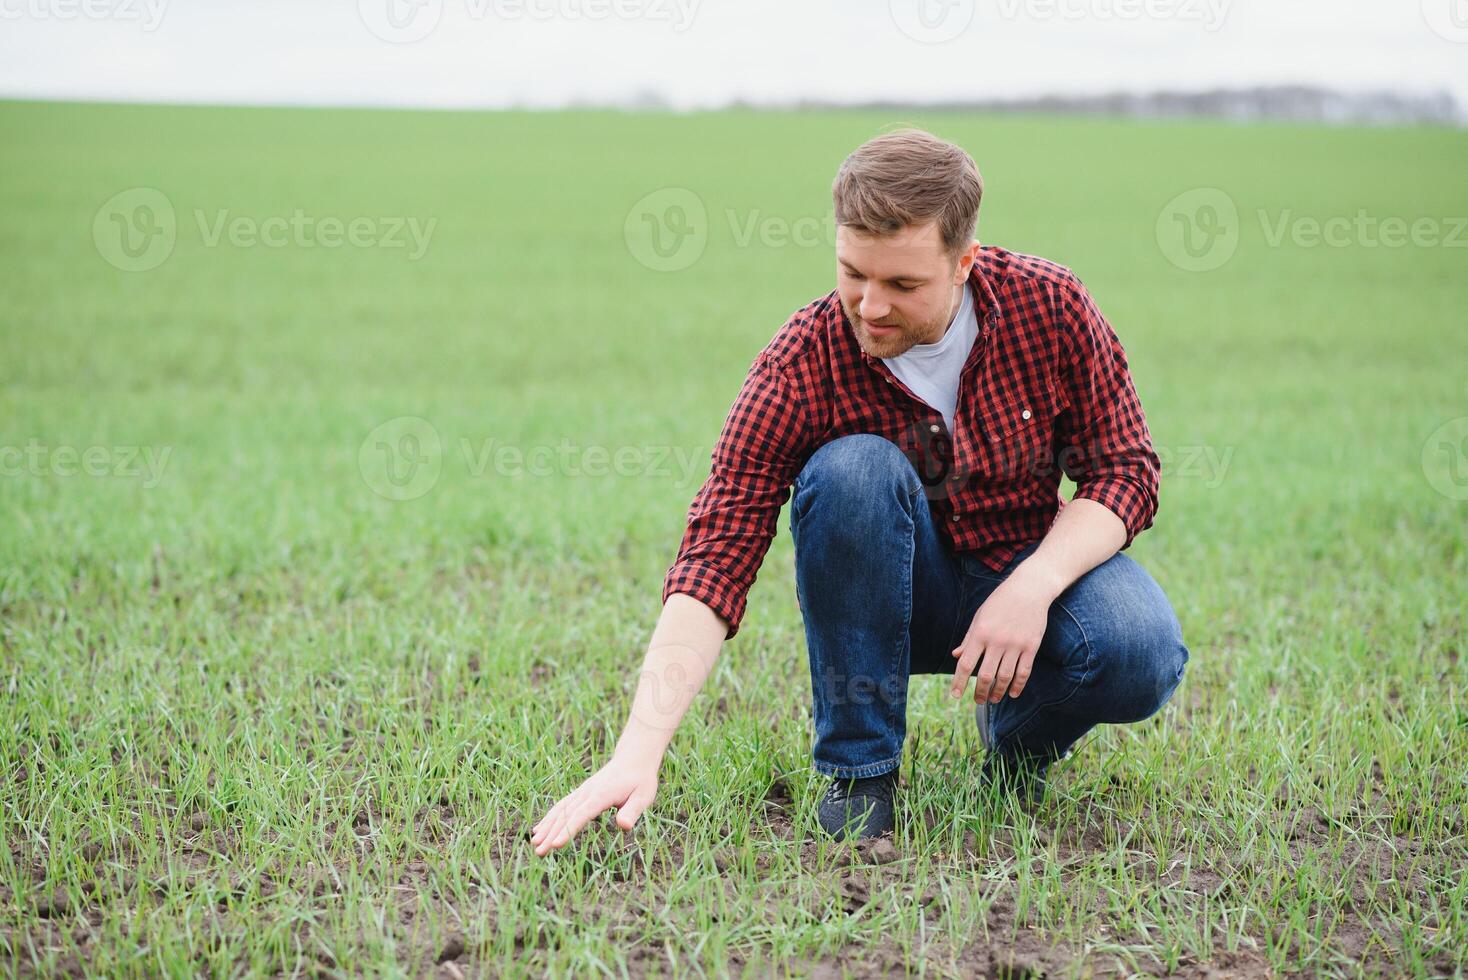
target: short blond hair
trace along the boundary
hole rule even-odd
[[[962,148],[921,129],[909,128],[880,135],[862,144],[845,159],[838,170],[832,188],[836,223],[879,235],[892,235],[906,226],[923,224],[936,219],[944,246],[950,254],[956,254],[973,241],[983,189],[982,178],[972,157]]]

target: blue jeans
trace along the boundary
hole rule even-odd
[[[962,641],[978,608],[1013,569],[1039,546],[1034,541],[998,573],[974,557],[951,552],[935,528],[921,480],[899,447],[878,435],[857,433],[830,441],[813,454],[795,481],[789,518],[796,552],[797,593],[805,625],[813,691],[816,771],[841,778],[872,777],[899,767],[905,738],[907,688],[911,674],[953,675],[957,660],[949,654]],[[1051,604],[1045,634],[1023,692],[989,706],[991,751],[1009,758],[1045,765],[1061,757],[1096,724],[1140,722],[1165,705],[1181,680],[1189,656],[1176,615],[1160,587],[1140,565],[1119,552],[1078,579]],[[970,679],[964,704],[971,704],[975,681]]]

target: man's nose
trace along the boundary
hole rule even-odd
[[[891,308],[890,303],[874,291],[869,289],[864,294],[858,308],[861,318],[865,320],[878,320],[890,313]]]

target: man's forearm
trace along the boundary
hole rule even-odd
[[[628,720],[614,750],[615,755],[657,766],[689,706],[709,675],[727,634],[728,624],[708,606],[690,595],[675,593],[668,597],[646,652]]]
[[[1126,527],[1121,518],[1099,502],[1086,498],[1074,498],[1065,505],[1035,552],[1017,566],[1011,576],[1030,581],[1052,601],[1081,576],[1117,553],[1126,541]]]

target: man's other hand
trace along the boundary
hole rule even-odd
[[[1000,701],[1004,696],[1018,697],[1026,685],[1047,626],[1049,608],[1056,596],[1052,585],[1023,574],[1021,568],[999,585],[977,611],[963,641],[951,654],[958,658],[951,693],[954,698],[960,697],[974,668],[979,665],[974,698],[976,703]]]

